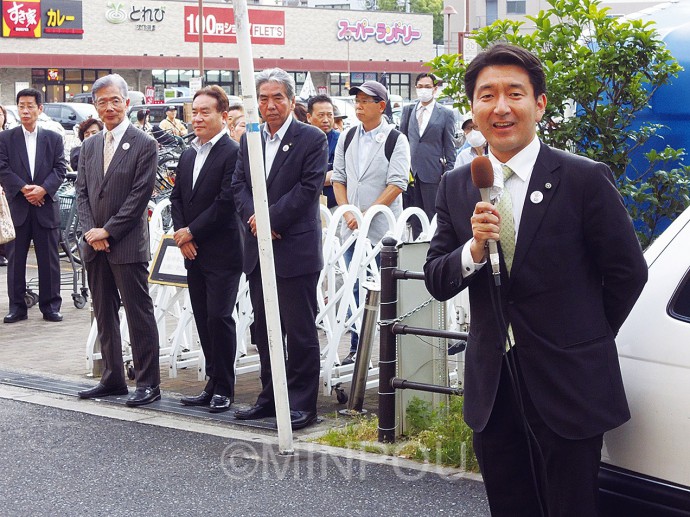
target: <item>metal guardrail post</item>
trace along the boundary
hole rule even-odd
[[[350,395],[347,409],[344,414],[354,415],[364,413],[363,405],[368,373],[369,365],[371,358],[371,351],[376,330],[380,298],[380,287],[376,284],[372,282],[363,283],[363,286],[367,291],[359,342],[354,368]]]
[[[396,337],[392,330],[393,321],[397,314],[397,282],[393,274],[398,265],[398,252],[396,240],[387,236],[383,241],[383,247],[381,251],[381,296],[380,307],[381,317],[379,367],[379,411],[378,442],[395,442],[395,390],[391,384],[391,380],[396,376]]]

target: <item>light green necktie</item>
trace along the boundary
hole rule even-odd
[[[502,168],[504,179],[504,189],[500,199],[497,205],[498,210],[501,216],[500,230],[499,235],[505,263],[507,268],[507,273],[510,273],[513,261],[515,250],[515,226],[511,195],[505,186],[507,181],[514,173],[511,168],[503,164]],[[508,329],[509,340],[506,341],[505,346],[507,352],[515,343],[512,326],[510,323]]]
[[[504,189],[497,207],[501,216],[500,231],[500,242],[508,272],[509,273],[512,266],[515,250],[515,226],[511,195],[505,187],[506,182],[515,172],[506,165],[502,165],[504,180]]]

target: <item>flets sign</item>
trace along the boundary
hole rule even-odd
[[[251,43],[256,44],[285,45],[285,15],[284,11],[264,10],[256,10],[248,9],[250,27]],[[203,42],[218,43],[237,43],[233,8],[220,7],[203,7]],[[184,32],[186,42],[198,42],[199,34],[199,19],[198,6],[184,6]]]

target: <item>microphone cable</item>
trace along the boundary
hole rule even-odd
[[[500,330],[502,341],[500,345],[514,395],[517,402],[526,440],[530,462],[530,470],[540,510],[541,517],[548,517],[548,509],[545,505],[537,478],[537,469],[532,444],[533,440],[543,467],[541,474],[544,490],[547,494],[548,482],[545,462],[542,450],[536,437],[527,419],[524,407],[524,403],[518,377],[519,369],[514,356],[509,352],[513,349],[508,330],[508,325],[504,317],[500,289],[500,285],[490,281],[489,285],[490,297],[494,314]],[[485,267],[488,273],[489,279],[493,280],[493,274],[490,269]],[[508,343],[508,351],[505,350],[505,343]]]

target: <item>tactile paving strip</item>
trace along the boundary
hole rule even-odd
[[[178,399],[167,396],[163,391],[161,399],[138,409],[174,414],[226,423],[231,425],[271,430],[277,430],[275,418],[268,418],[256,420],[238,420],[233,417],[234,409],[221,413],[210,413],[207,408],[201,407],[185,406],[180,403]],[[0,384],[3,384],[63,395],[77,397],[79,391],[90,388],[94,384],[89,384],[29,374],[10,372],[0,370]],[[128,396],[112,396],[100,399],[84,400],[83,403],[97,403],[102,402],[120,405],[124,406]]]

